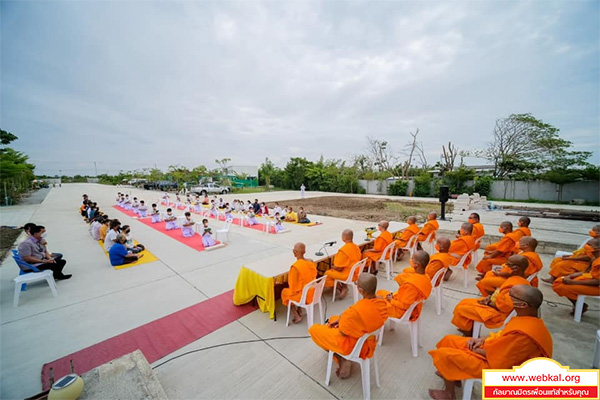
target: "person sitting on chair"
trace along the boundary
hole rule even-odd
[[[30,236],[18,246],[18,253],[23,261],[35,267],[39,270],[52,270],[54,279],[58,280],[71,278],[72,274],[65,274],[62,272],[66,264],[66,260],[62,259],[63,258],[56,259],[50,256],[42,243],[45,230],[43,226],[33,226],[29,228]],[[25,273],[33,272],[33,270],[24,269],[20,265],[20,267]]]

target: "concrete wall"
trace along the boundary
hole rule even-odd
[[[489,197],[500,199],[519,200],[526,200],[533,199],[545,201],[570,201],[574,199],[582,199],[589,202],[596,202],[600,201],[600,183],[597,181],[583,181],[563,185],[562,190],[559,185],[546,181],[494,181],[492,185],[491,193]]]
[[[375,194],[388,195],[388,186],[393,183],[397,182],[397,179],[388,179],[380,181],[376,180],[359,180],[359,186],[365,189],[367,194]],[[414,190],[414,182],[410,179],[407,191],[408,192],[403,195],[407,195]]]

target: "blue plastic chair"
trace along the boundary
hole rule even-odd
[[[13,257],[19,268],[19,275],[23,275],[28,273],[23,270],[24,268],[29,270],[33,272],[41,272],[39,269],[32,265],[25,262],[19,255],[17,250],[13,249],[12,248]],[[21,287],[21,291],[26,291],[27,284],[25,282]]]

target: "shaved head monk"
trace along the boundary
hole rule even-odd
[[[436,232],[439,228],[439,224],[437,221],[437,212],[431,211],[428,215],[428,220],[421,229],[418,233],[418,249],[421,250],[421,242],[426,241],[428,237],[430,243],[435,242],[436,238]]]
[[[500,241],[493,243],[486,247],[483,257],[476,267],[477,270],[480,274],[477,280],[482,279],[486,272],[491,270],[493,265],[501,265],[505,263],[508,258],[512,255],[519,239],[522,235],[514,233],[512,223],[508,221],[505,221],[500,224],[499,231],[503,236]]]
[[[394,293],[384,290],[378,290],[377,296],[386,300],[388,307],[388,313],[390,317],[397,318],[401,318],[410,306],[417,301],[423,301],[427,299],[431,293],[432,287],[430,278],[425,273],[425,269],[429,262],[429,256],[425,251],[419,250],[413,254],[410,261],[414,272],[404,272],[395,278],[399,285],[398,291]],[[418,319],[423,305],[419,304],[413,311],[410,317],[410,321],[414,321]]]
[[[478,213],[471,213],[468,219],[468,221],[473,227],[472,234],[476,241],[477,240],[481,238],[485,235],[484,227],[483,226],[480,222],[480,217]],[[476,248],[478,249],[479,248],[479,244],[477,244]]]
[[[589,247],[587,253],[585,245],[584,246],[576,250],[570,255],[554,258],[550,265],[550,277],[546,278],[542,278],[542,281],[548,283],[553,283],[557,278],[575,273],[584,271],[589,265],[592,259],[591,255],[589,253]],[[600,225],[595,225],[589,232],[590,238],[596,238],[600,237]]]
[[[538,311],[543,301],[543,296],[539,289],[524,285],[518,285],[511,288],[509,292],[517,315],[509,321],[503,330],[486,338],[475,339],[451,335],[445,337],[436,345],[437,349],[429,352],[433,359],[433,363],[437,370],[436,374],[444,379],[445,386],[443,390],[430,389],[429,394],[434,399],[456,399],[455,388],[461,380],[470,379],[481,379],[483,369],[511,369],[515,366],[519,366],[529,359],[540,357],[552,358],[553,348],[553,343],[551,335],[543,322],[538,316]]]
[[[372,273],[377,274],[376,263],[382,255],[384,250],[393,240],[391,233],[387,230],[389,226],[389,221],[379,221],[377,228],[380,232],[379,236],[374,240],[373,248],[365,250],[362,254],[362,258],[368,258],[368,265]]]
[[[402,230],[399,238],[395,240],[396,246],[397,259],[400,260],[404,257],[404,253],[409,250],[403,250],[403,248],[407,246],[411,238],[419,233],[420,229],[417,224],[416,225],[417,220],[415,216],[409,216],[405,222],[409,225]]]
[[[288,283],[289,287],[282,290],[281,297],[283,305],[287,306],[290,300],[297,302],[301,300],[303,289],[307,284],[316,279],[317,275],[317,271],[315,263],[311,260],[303,258],[306,250],[304,243],[299,242],[294,245],[293,253],[297,260],[291,267],[288,276]],[[301,310],[292,303],[291,308],[294,323],[299,323],[302,319],[302,315]],[[312,302],[315,291],[311,289],[307,295],[306,301],[308,305]]]
[[[475,250],[475,239],[472,235],[473,225],[467,222],[460,225],[461,227],[456,236],[456,239],[452,241],[448,252],[453,258],[451,265],[453,266],[457,265],[462,257],[470,251]],[[471,262],[471,256],[469,255],[465,261],[463,268],[467,269]],[[453,271],[449,269],[444,280],[448,280]]]
[[[525,216],[523,216],[519,218],[518,223],[518,227],[514,232],[518,240],[523,237],[527,236],[531,236],[531,230],[530,232],[529,226],[531,222],[530,218]],[[519,248],[519,243],[517,240],[517,244],[515,247],[515,251],[513,252],[517,253],[521,251],[520,246]]]
[[[590,266],[583,272],[577,272],[557,279],[553,284],[553,290],[560,296],[566,297],[574,305],[571,314],[574,314],[574,310],[578,294],[579,295],[596,296],[600,296],[600,238],[593,238],[584,246],[589,246],[586,250],[592,259]],[[584,303],[583,312],[587,312],[588,304]]]
[[[538,243],[535,238],[528,236],[524,236],[519,241],[521,252],[518,254],[528,259],[528,266],[523,277],[527,278],[531,275],[539,272],[543,267],[543,263],[539,256],[535,251]],[[502,268],[497,270],[493,270],[486,273],[485,277],[476,284],[483,296],[485,296],[492,293],[504,283],[509,277],[513,275],[513,270],[508,266],[505,263]],[[531,285],[537,288],[538,282],[537,277],[531,280]]]
[[[335,280],[343,281],[347,280],[349,274],[353,266],[361,260],[361,252],[359,247],[353,243],[353,230],[347,229],[342,232],[341,238],[344,244],[338,251],[334,258],[332,267],[324,273],[327,276],[325,286],[333,288]],[[348,289],[347,285],[340,282],[338,282],[336,290],[340,290],[339,298],[342,299],[346,296]],[[357,270],[353,279],[355,281],[361,271]]]
[[[483,323],[488,328],[496,328],[501,326],[508,315],[513,309],[513,303],[509,295],[509,291],[511,287],[519,285],[525,285],[529,286],[530,284],[524,277],[524,273],[528,266],[528,259],[520,255],[513,255],[506,261],[506,265],[513,271],[512,275],[492,294],[478,299],[463,299],[455,307],[452,322],[465,336],[472,336],[473,322],[475,321]]]
[[[387,306],[385,301],[376,297],[377,277],[367,273],[360,273],[357,282],[358,291],[364,297],[339,316],[332,316],[326,325],[315,324],[309,328],[309,333],[316,344],[327,351],[333,351],[339,367],[335,374],[342,379],[348,378],[351,371],[351,362],[338,355],[349,355],[359,338],[365,334],[373,332],[382,327],[388,317]],[[365,342],[361,350],[360,357],[364,359],[373,357],[377,342],[376,336],[371,336]]]

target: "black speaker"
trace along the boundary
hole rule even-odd
[[[439,201],[443,203],[448,201],[449,197],[449,187],[447,186],[440,186]]]

